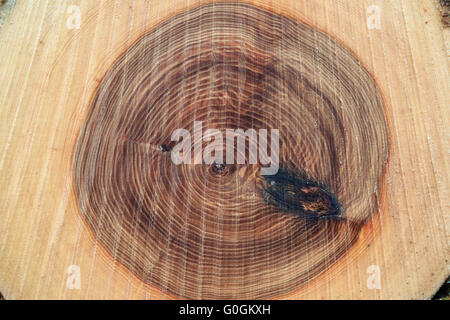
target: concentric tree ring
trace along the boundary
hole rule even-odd
[[[356,239],[364,222],[377,211],[377,195],[381,187],[383,168],[387,155],[387,132],[381,97],[372,78],[349,51],[324,33],[280,15],[246,4],[215,3],[200,6],[170,18],[137,41],[114,63],[95,92],[86,121],[79,137],[73,160],[75,189],[80,211],[95,236],[114,258],[144,282],[179,297],[196,298],[268,298],[288,293],[320,274],[344,254]],[[175,165],[171,160],[171,133],[179,127],[192,132],[194,121],[202,121],[204,128],[225,129],[280,129],[280,172],[272,178],[259,175],[260,165],[240,164],[227,165],[185,164]]]

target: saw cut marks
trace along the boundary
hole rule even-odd
[[[170,18],[142,37],[115,61],[94,94],[86,121],[79,136],[73,159],[74,185],[80,212],[95,237],[114,258],[145,283],[178,297],[198,299],[248,299],[277,297],[297,289],[323,272],[344,255],[356,239],[362,226],[376,212],[388,147],[388,139],[382,99],[372,78],[347,49],[324,33],[304,24],[250,5],[231,3],[214,3],[191,9]],[[192,132],[194,121],[202,121],[203,129],[279,129],[280,171],[272,177],[260,175],[260,165],[242,164],[174,164],[171,160],[171,133],[180,127]]]

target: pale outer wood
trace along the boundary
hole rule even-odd
[[[78,212],[72,189],[71,158],[78,133],[85,118],[89,101],[99,81],[116,58],[141,35],[167,16],[200,2],[183,0],[159,1],[48,1],[19,1],[0,32],[0,290],[7,299],[68,299],[89,298],[138,299],[171,298],[158,290],[145,285],[118,264],[95,242]],[[448,57],[436,2],[424,0],[339,0],[287,1],[252,1],[259,5],[301,20],[328,33],[350,48],[375,78],[385,101],[389,125],[391,145],[380,215],[363,229],[360,241],[337,263],[318,278],[284,298],[331,299],[421,299],[430,297],[449,274],[449,185],[448,164],[449,143],[448,134],[450,97]],[[366,24],[366,7],[377,4],[381,9],[381,30],[369,30]],[[66,26],[69,4],[80,4],[82,22],[80,30],[69,30]],[[81,272],[81,290],[71,290],[66,287],[67,267],[79,264]],[[370,290],[365,283],[369,275],[366,271],[369,265],[379,265],[381,273],[381,289]],[[373,229],[376,238],[368,242],[365,236]]]

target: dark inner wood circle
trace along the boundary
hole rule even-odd
[[[73,159],[74,185],[80,212],[97,239],[115,259],[144,282],[176,296],[197,299],[270,298],[291,292],[323,272],[344,254],[356,239],[363,224],[376,212],[384,165],[387,157],[387,132],[381,97],[372,78],[348,50],[324,33],[299,22],[247,4],[216,3],[201,6],[171,17],[136,42],[113,64],[94,94],[87,118],[79,137]],[[171,133],[179,127],[193,132],[193,121],[202,121],[204,128],[280,129],[280,170],[273,178],[259,175],[260,166],[247,164],[225,165],[175,165],[171,160]]]

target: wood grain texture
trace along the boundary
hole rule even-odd
[[[166,21],[127,50],[108,72],[96,92],[74,156],[74,181],[79,207],[96,237],[115,258],[144,281],[180,296],[191,298],[267,298],[290,292],[330,267],[356,239],[361,227],[377,210],[384,165],[387,160],[387,131],[381,98],[371,77],[347,50],[323,33],[279,15],[244,4],[215,3],[186,11]],[[174,164],[170,158],[171,134],[180,127],[194,133],[194,121],[201,121],[204,129],[218,129],[225,134],[226,129],[278,129],[280,137],[279,150],[280,173],[261,178],[259,165],[251,165],[247,145],[245,164],[225,163],[231,170],[216,172],[213,164]],[[339,205],[327,195],[320,196],[318,182],[336,197]],[[307,219],[320,207],[324,208],[320,220]],[[207,144],[203,141],[193,141],[192,156],[197,144]]]
[[[143,49],[152,50],[152,31],[166,19],[198,6],[204,2],[175,0],[168,2],[80,1],[82,22],[80,30],[67,29],[67,3],[19,1],[0,34],[1,71],[0,82],[0,168],[2,191],[0,195],[0,290],[6,298],[178,298],[182,297],[371,298],[429,298],[448,275],[448,140],[449,70],[439,11],[433,1],[335,1],[246,1],[273,13],[276,22],[259,25],[249,20],[265,22],[265,14],[250,8],[232,11],[233,18],[252,11],[248,18],[232,20],[226,27],[239,30],[233,23],[262,28],[249,37],[243,32],[225,32],[225,28],[211,28],[205,18],[202,31],[213,39],[203,49],[177,55],[175,39],[199,38],[186,17],[178,21],[190,34],[171,27],[159,33],[158,44],[168,41],[163,50],[149,57]],[[183,220],[183,210],[165,210],[174,223],[154,242],[136,237],[139,232],[114,233],[112,229],[96,225],[97,207],[88,215],[81,205],[92,195],[107,196],[107,186],[83,193],[83,173],[95,178],[82,167],[112,156],[111,148],[131,152],[134,165],[149,155],[140,149],[163,145],[166,131],[184,119],[188,127],[194,113],[220,128],[227,124],[224,114],[207,117],[208,108],[192,98],[193,113],[183,113],[189,90],[209,97],[212,102],[229,105],[230,112],[240,115],[242,110],[234,111],[240,100],[253,102],[240,104],[249,111],[259,104],[261,109],[274,109],[270,117],[255,111],[251,116],[265,125],[286,125],[287,132],[299,133],[320,148],[334,141],[345,168],[337,165],[333,174],[323,163],[331,159],[327,148],[315,154],[316,148],[300,139],[280,140],[289,147],[281,157],[298,180],[309,169],[308,177],[325,185],[341,204],[345,228],[326,218],[317,226],[319,246],[310,246],[300,240],[314,230],[302,220],[282,212],[273,204],[268,219],[251,216],[247,225],[230,213],[230,226],[245,226],[247,230],[231,228],[227,236],[225,220],[218,223],[203,205],[199,226],[196,219]],[[211,61],[211,51],[224,69],[209,66],[205,72],[218,75],[219,85],[202,90],[198,81],[191,90],[186,81],[163,83],[176,89],[166,91],[174,95],[182,88],[183,98],[167,95],[173,115],[150,113],[133,117],[133,110],[124,112],[115,104],[113,122],[102,124],[92,120],[96,103],[110,94],[110,102],[117,98],[108,89],[108,82],[134,55],[141,64],[127,83],[135,83],[128,88],[143,90],[159,77],[186,79],[186,67],[178,76],[177,62],[189,66],[189,57],[203,56],[206,64]],[[324,141],[323,130],[314,131],[313,125],[298,126],[291,97],[300,97],[305,111],[322,99],[332,97],[334,107],[349,100],[333,119],[320,109],[310,117],[330,126],[333,139]],[[156,256],[145,246],[171,244],[164,235],[168,230],[182,239],[196,229],[201,238],[192,238],[193,248],[180,244],[182,255],[173,247],[152,279],[146,273]],[[234,189],[256,180],[256,191],[262,192],[264,181],[248,172],[238,170],[220,177],[219,189],[210,189],[223,204],[241,205],[238,197],[224,198],[224,187]],[[194,169],[178,169],[202,186],[215,177],[206,165]],[[367,28],[367,7],[374,4],[381,8],[381,30]],[[81,287],[74,290],[67,287],[67,268],[72,265],[80,266]],[[371,290],[366,284],[370,265],[380,267],[381,289]],[[256,74],[242,80],[231,70],[239,64],[239,50],[245,53],[245,65]],[[220,251],[233,236],[235,244],[249,235],[252,239],[242,246],[232,246],[232,257],[208,255]],[[174,57],[165,64],[158,64],[147,82],[139,83],[157,55]],[[247,231],[258,228],[275,232],[266,232],[268,250],[257,251],[256,232]],[[272,86],[282,89],[289,81],[288,66],[292,66],[297,91],[269,90]],[[265,47],[257,42],[268,30],[282,39]],[[156,123],[153,142],[151,130],[137,130],[139,121],[147,117]],[[359,106],[370,108],[355,117],[354,108],[357,94],[368,95]],[[274,238],[281,239],[287,234],[300,242],[286,241],[287,249],[279,250]],[[95,145],[103,156],[94,161],[82,160]],[[167,190],[172,208],[186,204]],[[89,145],[89,123],[99,130],[93,144]],[[113,125],[123,114],[125,124],[122,131],[114,131]],[[161,187],[172,170],[167,169],[162,177],[151,177]],[[258,195],[252,208],[270,208]],[[140,166],[145,174],[130,180],[137,181],[156,172]],[[165,206],[149,199],[148,212]],[[342,86],[345,74],[353,76],[350,88]],[[296,60],[289,48],[302,52],[305,60]],[[178,268],[184,261],[185,276],[181,282]],[[111,173],[120,172],[114,161],[108,165]],[[244,179],[239,182],[222,183],[229,177]],[[340,139],[337,129],[340,122],[345,129]],[[163,225],[162,213],[151,217]],[[326,244],[332,245],[323,251],[311,252]],[[213,35],[222,33],[224,38],[215,42]],[[137,226],[136,216],[131,215],[130,225]],[[180,48],[199,43],[184,41]],[[313,53],[309,54],[304,43],[310,43]],[[262,92],[257,99],[249,100],[258,90]],[[255,84],[258,75],[265,75],[262,82]],[[266,254],[266,269],[259,268]],[[192,203],[208,203],[205,197]],[[292,237],[301,228],[308,231]],[[309,265],[318,260],[323,267]],[[231,267],[238,265],[242,275]],[[158,149],[153,157],[162,157]]]

